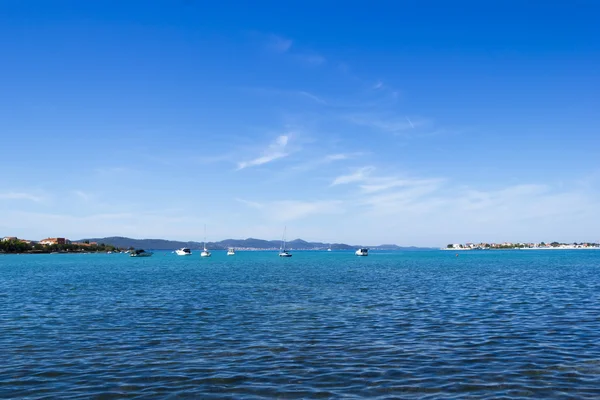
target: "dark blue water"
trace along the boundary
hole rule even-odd
[[[296,252],[291,259],[280,259],[275,253],[239,252],[234,258],[215,253],[210,260],[158,252],[152,258],[136,259],[121,255],[0,255],[0,398],[318,398],[600,398],[600,251],[584,251],[504,251],[463,252],[458,258],[451,252],[420,252],[374,253],[363,259],[348,253]]]

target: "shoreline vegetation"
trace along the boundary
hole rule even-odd
[[[114,246],[101,243],[86,243],[76,244],[70,243],[58,244],[60,243],[50,244],[32,243],[28,241],[23,241],[16,239],[18,240],[4,240],[0,241],[0,254],[39,254],[62,253],[98,253],[119,252],[128,249],[121,249]]]
[[[501,244],[491,243],[482,243],[476,244],[472,243],[458,244],[449,244],[440,250],[455,251],[478,250],[572,250],[576,249],[579,250],[600,249],[600,244],[591,242],[571,243],[563,243],[555,242],[547,243],[543,242],[537,243],[514,243],[506,242]]]

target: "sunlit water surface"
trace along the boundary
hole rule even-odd
[[[498,251],[462,252],[458,258],[451,252],[374,252],[364,259],[347,252],[294,252],[293,258],[281,259],[273,252],[238,252],[233,258],[216,251],[211,259],[201,259],[198,252],[189,257],[179,257],[169,252],[156,252],[152,258],[131,258],[121,254],[55,255],[0,255],[0,398],[249,398],[473,398],[600,398],[600,251]]]

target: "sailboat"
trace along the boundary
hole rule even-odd
[[[286,228],[285,226],[282,239],[282,243],[279,254],[280,257],[292,257],[292,254],[288,252],[285,248],[286,236]]]
[[[204,226],[204,235],[203,250],[200,255],[202,256],[200,257],[210,257],[211,255],[206,246],[206,226]]]
[[[331,244],[330,244],[328,249],[326,250],[329,252],[331,252],[332,251]]]

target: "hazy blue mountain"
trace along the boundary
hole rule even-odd
[[[128,248],[130,247],[157,250],[172,250],[183,247],[187,247],[193,249],[202,249],[202,242],[190,241],[177,241],[161,239],[137,239],[115,236],[117,237],[93,238],[89,238],[78,240],[78,242],[86,240],[93,242],[108,244],[122,248]],[[250,249],[278,249],[281,244],[281,240],[267,240],[252,238],[246,239],[228,239],[217,242],[207,242],[207,248],[214,250],[224,250],[230,247],[241,249],[245,248]],[[290,249],[307,250],[316,250],[329,248],[330,244],[318,242],[310,242],[300,239],[295,239],[287,242],[286,247]],[[428,248],[408,247],[402,247],[392,244],[386,244],[377,246],[365,246],[373,250],[428,250]],[[362,245],[351,245],[340,243],[332,243],[330,247],[334,250],[350,250],[362,247]]]

